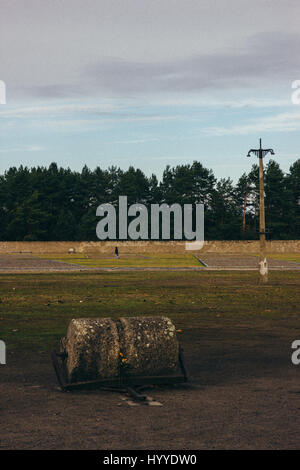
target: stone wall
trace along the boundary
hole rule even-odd
[[[0,242],[0,253],[22,253],[45,254],[67,254],[70,248],[74,248],[76,252],[81,253],[114,253],[114,246],[118,246],[120,253],[189,253],[185,251],[185,242],[179,241],[169,241],[165,242],[157,241],[129,241],[67,242],[57,241],[59,242]],[[201,252],[220,253],[259,253],[259,241],[206,241]],[[283,241],[275,240],[267,242],[267,252],[272,253],[300,253],[300,240],[289,240]]]

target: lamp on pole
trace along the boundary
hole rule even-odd
[[[266,256],[266,243],[265,218],[264,195],[264,182],[263,163],[263,159],[269,152],[271,155],[275,155],[273,149],[262,149],[261,138],[260,143],[259,149],[250,149],[247,156],[250,157],[253,152],[259,159],[259,178],[260,200],[260,229],[259,233],[260,237],[260,259],[259,263],[260,281],[262,283],[268,283],[268,266]]]

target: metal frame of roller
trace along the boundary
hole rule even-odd
[[[184,361],[183,349],[179,344],[179,365],[181,374],[177,374],[157,376],[121,376],[114,378],[105,378],[82,382],[69,382],[67,378],[66,365],[65,367],[66,353],[58,353],[54,350],[52,351],[51,356],[53,365],[60,387],[64,392],[85,389],[91,389],[96,388],[104,390],[121,391],[131,386],[136,387],[150,385],[166,385],[184,383],[188,381],[188,376]]]

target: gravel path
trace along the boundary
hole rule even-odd
[[[203,263],[206,269],[213,270],[253,270],[258,269],[259,257],[257,256],[234,255],[210,254],[205,254],[197,256],[199,261]],[[268,264],[270,270],[300,270],[300,263],[289,261],[279,260],[268,258]]]
[[[66,263],[54,260],[44,259],[32,256],[28,254],[24,255],[20,254],[21,255],[0,255],[0,272],[16,272],[39,271],[44,271],[48,272],[55,271],[76,271],[89,270],[90,268],[81,266],[76,264]]]

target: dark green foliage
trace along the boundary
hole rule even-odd
[[[34,241],[39,240],[97,240],[95,229],[99,219],[96,215],[96,209],[100,203],[110,203],[118,207],[118,197],[122,195],[128,196],[128,204],[141,203],[147,206],[154,203],[181,204],[205,203],[205,239],[258,239],[259,217],[259,199],[258,166],[254,164],[249,174],[243,174],[235,186],[230,178],[217,181],[212,172],[197,161],[190,164],[166,167],[160,184],[154,174],[149,178],[139,169],[130,167],[125,171],[113,166],[105,170],[98,167],[92,172],[86,165],[80,173],[58,167],[54,162],[48,168],[42,167],[29,168],[23,166],[10,168],[0,179],[0,240]],[[265,167],[265,186],[266,224],[269,238],[282,239],[298,239],[300,234],[300,159],[292,165],[288,174],[283,173],[277,162],[270,160]]]

